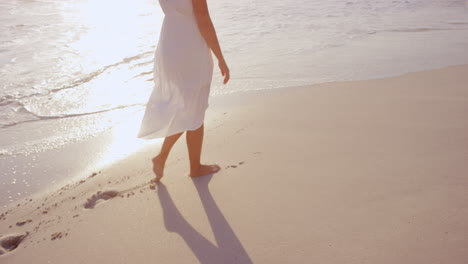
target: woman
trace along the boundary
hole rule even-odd
[[[158,0],[165,15],[155,56],[154,65],[154,76],[155,86],[148,102],[139,133],[138,138],[154,138],[165,137],[160,153],[152,159],[155,176],[154,182],[159,182],[163,176],[165,163],[172,147],[185,131],[190,163],[190,177],[196,177],[217,172],[221,168],[217,165],[204,165],[200,163],[204,129],[203,124],[205,112],[208,106],[208,100],[213,70],[213,62],[211,52],[216,56],[220,70],[224,78],[224,85],[230,79],[229,70],[222,54],[215,30],[210,17],[206,0]]]

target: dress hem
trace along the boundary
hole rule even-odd
[[[204,121],[202,121],[201,124],[196,124],[198,125],[194,128],[188,128],[181,130],[176,131],[178,132],[172,132],[165,135],[157,135],[162,131],[156,131],[148,133],[142,136],[141,135],[137,135],[137,138],[144,139],[150,139],[165,138],[176,134],[181,133],[188,131],[193,131],[199,128],[203,125]]]

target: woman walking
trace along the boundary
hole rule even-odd
[[[152,159],[155,176],[154,182],[159,182],[163,176],[165,163],[172,147],[185,131],[190,163],[190,177],[196,177],[217,172],[221,168],[217,165],[204,165],[200,162],[204,130],[203,124],[205,112],[208,106],[208,100],[213,70],[213,61],[211,51],[216,56],[221,73],[224,77],[223,83],[226,84],[230,78],[229,69],[222,54],[215,30],[210,17],[206,0],[158,0],[165,15],[154,60],[154,76],[155,86],[149,99],[138,136],[140,138],[158,138],[165,137],[160,153]]]

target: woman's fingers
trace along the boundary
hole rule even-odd
[[[225,68],[227,69],[222,69],[222,68],[220,69],[221,71],[222,76],[224,76],[224,80],[223,83],[225,84],[229,81],[230,77],[229,69]]]
[[[229,81],[230,77],[229,69],[224,61],[222,62],[220,62],[219,66],[222,76],[224,76],[224,79],[223,83],[225,84]]]
[[[224,74],[223,73],[224,78],[224,82],[223,83],[225,84],[229,81],[230,77],[229,70]]]

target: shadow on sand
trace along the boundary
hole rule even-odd
[[[232,229],[221,212],[213,198],[209,190],[208,185],[213,175],[209,175],[198,178],[194,178],[193,180],[208,219],[216,241],[217,246],[212,243],[192,227],[181,214],[175,205],[167,189],[162,183],[158,184],[158,188],[157,192],[161,206],[163,210],[164,223],[166,228],[169,232],[174,232],[179,234],[190,248],[199,261],[204,264],[235,263],[253,263]]]

